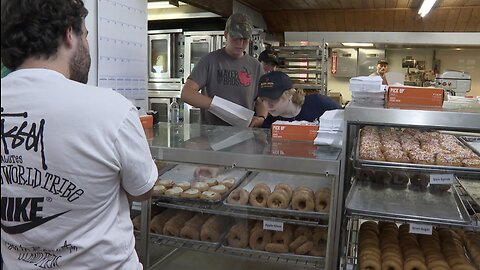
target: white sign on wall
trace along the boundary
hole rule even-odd
[[[98,86],[111,88],[128,98],[132,100],[147,99],[147,87],[148,83],[147,78],[148,74],[147,69],[148,64],[147,59],[147,1],[141,0],[98,0],[98,15],[97,19],[98,27]]]

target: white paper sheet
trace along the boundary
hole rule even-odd
[[[244,127],[248,127],[250,124],[254,114],[254,111],[248,109],[244,107],[232,102],[217,96],[214,96],[209,111],[226,122],[233,126]]]

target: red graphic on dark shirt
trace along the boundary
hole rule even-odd
[[[239,72],[238,76],[239,78],[240,83],[244,86],[250,86],[252,80],[250,75],[246,69],[244,67],[244,70]]]

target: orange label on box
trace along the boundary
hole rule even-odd
[[[302,142],[284,141],[280,141],[272,141],[271,148],[271,154],[276,155],[283,156],[306,157],[311,158],[316,157],[317,146],[312,143]]]
[[[293,140],[308,141],[312,141],[316,138],[319,127],[318,125],[301,125],[281,124],[277,124],[273,123],[271,128],[272,138],[274,140]]]
[[[440,88],[415,87],[405,86],[389,86],[388,89],[387,101],[386,102],[387,107],[394,107],[417,106],[442,107],[443,103],[444,95],[444,90]]]

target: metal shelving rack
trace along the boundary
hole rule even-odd
[[[294,83],[294,87],[303,89],[307,93],[313,92],[314,93],[326,94],[327,90],[327,74],[328,51],[326,43],[320,46],[283,46],[273,47],[273,49],[277,55],[280,61],[279,69],[289,75]]]
[[[274,153],[267,129],[248,129],[253,134],[248,140],[224,149],[213,151],[210,145],[217,143],[217,139],[224,141],[229,134],[234,135],[246,130],[232,127],[180,124],[158,123],[148,137],[152,156],[156,159],[179,164],[185,163],[218,166],[223,166],[227,168],[242,168],[252,171],[269,171],[297,175],[313,175],[321,181],[327,181],[331,182],[332,203],[328,214],[320,213],[276,213],[267,209],[265,211],[234,209],[222,203],[206,203],[174,201],[155,199],[142,203],[140,239],[140,258],[146,269],[150,269],[149,262],[149,248],[155,248],[156,244],[166,245],[175,249],[166,256],[185,249],[214,254],[216,256],[232,256],[240,261],[245,260],[253,260],[261,263],[282,263],[298,268],[335,269],[338,259],[338,253],[330,246],[338,242],[336,221],[340,213],[336,204],[337,200],[336,196],[339,179],[341,159],[341,149],[328,147],[318,147],[315,157],[308,157],[280,155]],[[240,218],[259,220],[270,220],[292,224],[324,227],[328,228],[327,252],[325,257],[302,256],[289,253],[278,254],[247,249],[236,249],[221,245],[217,247],[202,243],[151,234],[149,226],[151,208],[153,204],[165,208],[172,208],[196,212]],[[168,262],[168,258],[162,258],[152,265]],[[311,143],[305,142],[305,148],[311,147]],[[302,143],[298,143],[297,147],[302,147]]]
[[[398,223],[422,223],[438,227],[459,228],[466,230],[480,231],[479,212],[480,206],[474,202],[463,187],[457,181],[451,188],[459,197],[455,203],[464,205],[471,219],[471,223],[451,222],[431,219],[424,217],[405,214],[401,215],[378,213],[366,213],[349,208],[347,199],[352,196],[350,188],[356,185],[354,174],[355,167],[361,167],[365,164],[368,169],[376,168],[374,163],[363,164],[356,159],[355,154],[360,128],[365,125],[404,128],[412,128],[441,130],[459,134],[466,133],[473,136],[480,136],[480,108],[470,108],[463,110],[446,110],[434,111],[427,109],[416,109],[406,110],[360,105],[352,103],[347,106],[345,113],[346,129],[344,136],[344,145],[343,152],[346,162],[342,166],[342,174],[343,184],[339,186],[339,191],[343,196],[343,207],[346,214],[341,223],[343,228],[341,239],[342,246],[339,247],[341,256],[341,269],[350,269],[357,264],[357,252],[358,230],[362,219],[392,221]],[[480,181],[480,169],[444,168],[433,166],[424,168],[420,166],[399,164],[395,165],[381,164],[380,168],[391,170],[414,170],[418,171],[423,169],[428,173],[445,173],[454,174],[459,178],[474,179]]]

